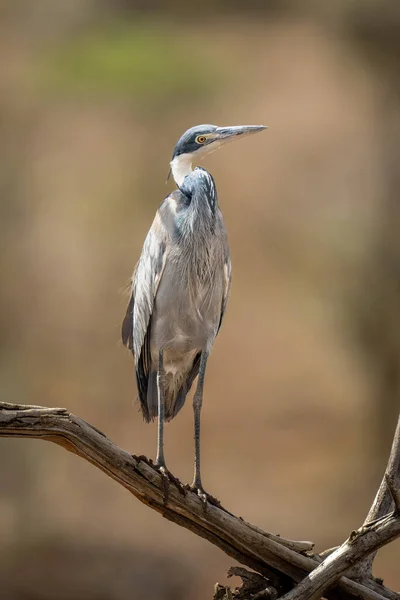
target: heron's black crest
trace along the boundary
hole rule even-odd
[[[217,126],[210,124],[205,124],[192,127],[185,132],[178,141],[174,149],[172,159],[183,154],[189,154],[193,153],[197,150],[209,142],[206,141],[205,144],[200,144],[195,140],[205,134],[213,133],[217,128]]]

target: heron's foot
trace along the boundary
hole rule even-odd
[[[156,467],[158,471],[162,476],[163,499],[163,502],[165,506],[167,505],[169,494],[169,486],[170,484],[168,476],[168,471],[165,465],[165,463],[160,465],[159,466],[156,461]]]
[[[206,509],[207,503],[208,503],[221,508],[221,504],[219,500],[213,496],[207,493],[200,482],[193,481],[193,483],[186,488],[195,493],[199,497],[203,504]]]
[[[208,495],[205,491],[203,487],[200,485],[201,486],[193,485],[193,483],[190,487],[191,491],[192,491],[197,494],[197,495],[200,499],[205,507],[206,507],[208,500]]]
[[[169,471],[164,463],[160,465],[154,464],[160,474],[162,475],[163,479],[163,486],[164,504],[166,505],[168,500],[169,492],[169,488],[171,483],[176,487],[180,494],[184,496],[186,495],[187,491],[185,487],[178,478],[177,478]]]

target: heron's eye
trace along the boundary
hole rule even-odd
[[[206,137],[204,136],[199,136],[196,138],[196,142],[199,144],[204,144],[206,140]]]

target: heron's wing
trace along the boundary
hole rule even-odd
[[[221,315],[218,330],[219,331],[226,308],[229,296],[231,284],[231,263],[230,258],[228,252],[224,265],[224,279],[225,285],[223,298],[221,310]]]
[[[145,240],[141,255],[132,278],[132,294],[122,328],[122,341],[133,353],[135,362],[139,396],[145,417],[147,408],[146,400],[151,358],[150,351],[151,317],[153,311],[154,301],[165,265],[167,253],[167,234],[158,212]]]
[[[133,320],[134,324],[133,333],[133,350],[135,357],[136,364],[138,363],[152,313],[156,294],[164,270],[167,253],[167,235],[158,213],[155,218],[146,238],[138,264],[134,275],[132,292],[135,298],[133,309]]]
[[[219,331],[226,308],[229,296],[231,284],[231,264],[229,248],[227,237],[225,229],[223,222],[222,213],[220,213],[220,217],[222,226],[222,234],[221,238],[223,242],[224,252],[224,288],[222,302],[221,311],[221,315],[217,333]]]
[[[121,332],[121,336],[123,344],[130,350],[133,351],[133,320],[134,298],[133,289],[131,292],[131,296],[122,325]],[[136,265],[132,278],[132,282],[134,279],[137,266]]]

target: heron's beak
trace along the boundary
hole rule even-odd
[[[261,125],[251,125],[247,126],[218,127],[213,133],[206,137],[211,141],[218,141],[223,142],[227,141],[231,139],[235,139],[240,136],[245,136],[257,133],[266,129],[268,127]]]
[[[266,126],[258,125],[251,125],[247,126],[242,126],[222,127],[218,127],[214,133],[215,137],[220,139],[224,139],[236,136],[246,135],[253,134],[266,129]]]

